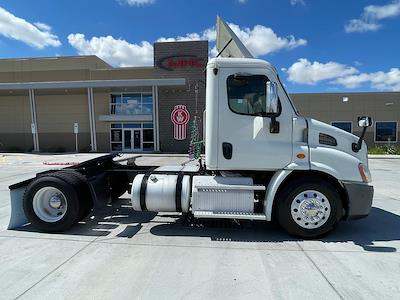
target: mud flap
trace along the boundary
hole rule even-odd
[[[7,228],[8,229],[15,229],[20,227],[28,223],[29,223],[25,215],[23,207],[23,196],[27,187],[28,186],[22,186],[15,189],[10,190],[11,206],[11,214],[9,224]]]

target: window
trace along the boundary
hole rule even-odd
[[[153,99],[152,94],[146,94],[139,93],[135,94],[111,94],[110,111],[111,114],[122,115],[149,114],[153,114]]]
[[[228,77],[227,82],[228,102],[231,110],[236,113],[250,115],[261,115],[265,114],[266,90],[266,84],[268,80],[267,76],[262,75],[240,76],[236,75],[232,75]]]
[[[352,133],[352,122],[346,121],[339,121],[337,122],[332,122],[331,125],[338,128],[348,132],[351,133]]]
[[[378,142],[397,142],[397,122],[391,121],[383,121],[379,122],[375,122],[375,141]]]

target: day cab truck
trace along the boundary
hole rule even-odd
[[[317,238],[331,231],[341,219],[348,220],[367,216],[372,205],[373,191],[368,164],[367,147],[363,139],[365,131],[372,122],[370,117],[360,117],[358,122],[364,133],[359,137],[313,119],[303,117],[299,114],[281,82],[275,68],[268,62],[250,57],[249,52],[224,22],[219,19],[218,36],[228,41],[219,50],[226,53],[210,60],[206,67],[205,160],[195,164],[171,166],[139,166],[129,161],[122,163],[115,154],[110,154],[63,169],[38,173],[35,178],[10,186],[12,207],[12,214],[9,229],[29,223],[41,231],[50,232],[65,231],[84,218],[95,208],[106,206],[126,192],[130,191],[132,208],[136,211],[169,212],[180,212],[191,215],[195,218],[241,219],[278,222],[289,234],[303,238]]]

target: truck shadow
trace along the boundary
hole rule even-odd
[[[172,237],[204,237],[216,241],[260,243],[299,242],[304,240],[289,236],[276,224],[267,222],[224,220],[194,220],[188,216],[174,213],[166,213],[138,212],[133,211],[127,199],[121,199],[105,209],[96,211],[63,234],[70,235],[105,237],[113,239],[118,238],[132,238],[144,228],[155,236]],[[399,250],[392,246],[382,246],[381,242],[400,241],[400,216],[379,208],[373,207],[368,218],[347,222],[341,222],[335,230],[327,236],[318,240],[324,243],[343,243],[352,242],[367,251],[380,252],[395,252]],[[37,232],[32,226],[28,225],[17,230],[20,231]],[[380,245],[375,245],[376,241]]]
[[[224,221],[206,221],[199,224],[196,222],[191,226],[185,226],[178,223],[157,225],[151,228],[150,232],[155,235],[164,236],[192,236],[209,237],[212,241],[262,242],[266,243],[270,242],[303,241],[303,239],[294,238],[285,233],[279,226],[273,223],[257,222],[240,222],[240,223]],[[317,240],[326,243],[341,243],[352,242],[356,245],[361,246],[365,251],[380,252],[398,252],[397,248],[390,246],[375,245],[376,242],[381,242],[400,241],[400,216],[379,208],[372,207],[369,217],[364,219],[347,222],[341,222],[335,230],[325,237]]]

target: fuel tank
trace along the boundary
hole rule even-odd
[[[190,176],[186,175],[185,176],[161,174],[152,174],[148,175],[140,174],[134,178],[131,191],[131,201],[133,209],[137,211],[169,212],[188,212],[189,210],[191,185],[190,182]]]

